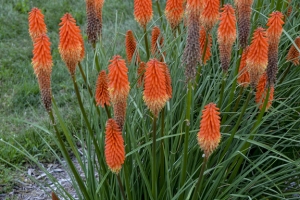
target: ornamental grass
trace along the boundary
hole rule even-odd
[[[72,193],[41,164],[40,151],[30,151],[20,143],[1,139],[0,143],[19,152],[43,171],[48,178],[46,189],[50,200],[52,190],[59,199],[101,200],[106,199],[151,199],[155,200],[176,199],[180,200],[189,199],[298,199],[299,187],[294,185],[300,175],[298,148],[300,140],[299,130],[300,124],[299,68],[292,65],[300,65],[298,27],[297,23],[300,19],[296,1],[291,2],[294,9],[290,17],[281,13],[286,13],[289,5],[284,1],[259,1],[241,0],[235,1],[235,7],[231,6],[232,1],[202,0],[173,0],[161,1],[139,0],[124,2],[114,0],[105,2],[100,0],[87,0],[83,2],[75,2],[69,8],[80,5],[76,11],[63,7],[69,12],[64,14],[57,8],[54,13],[62,17],[60,22],[51,18],[54,12],[44,2],[44,8],[33,8],[29,14],[29,28],[28,41],[33,40],[33,71],[37,78],[44,106],[50,118],[50,122],[37,123],[44,118],[35,98],[30,101],[22,94],[31,104],[24,115],[34,108],[35,114],[30,116],[29,127],[34,127],[42,147],[47,147],[54,159],[69,172]],[[12,105],[21,104],[16,97],[18,90],[13,86]],[[0,167],[2,162],[7,155],[5,150],[0,156]],[[47,33],[53,40],[52,51]],[[47,10],[44,17],[40,10]],[[82,9],[86,5],[86,17]],[[24,63],[21,70],[27,71]],[[86,26],[86,32],[79,31]],[[55,35],[59,36],[59,40],[55,41]],[[151,40],[148,35],[152,29]],[[44,19],[49,25],[47,30]],[[63,66],[67,66],[69,73]]]

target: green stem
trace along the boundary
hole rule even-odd
[[[292,64],[290,63],[284,72],[282,77],[279,81],[279,84],[281,84],[284,80],[289,72]]]
[[[244,114],[247,108],[252,95],[252,89],[251,89],[248,94],[246,101],[243,106],[241,113],[240,112],[239,117],[233,129],[232,129],[230,137],[226,143],[226,145],[222,153],[220,159],[221,157],[221,159],[220,163],[222,161],[224,156],[227,152],[227,151],[229,148],[232,142],[238,128],[239,127]],[[226,128],[225,131],[226,133],[228,130],[228,128]]]
[[[254,138],[255,134],[257,131],[259,124],[260,124],[266,109],[267,104],[269,100],[270,92],[270,88],[268,88],[266,97],[264,101],[263,106],[257,118],[256,122],[252,128],[250,133],[249,140],[251,140]],[[234,166],[234,163],[237,163],[232,174],[231,175],[229,179],[229,183],[231,183],[236,176],[240,168],[240,167],[244,160],[244,157],[239,156],[238,155],[233,163]],[[245,150],[249,148],[251,144],[252,143],[247,142],[242,146],[241,150],[241,154],[242,152],[245,156]],[[237,159],[239,159],[238,162]]]
[[[95,57],[96,68],[99,73],[101,69],[99,61],[98,54],[96,48],[96,44],[91,45],[93,46]]]
[[[186,120],[185,129],[185,135],[184,146],[182,162],[180,181],[180,188],[184,185],[186,177],[187,172],[186,172],[188,156],[188,152],[189,136],[190,126],[191,120],[190,122],[191,113],[192,95],[192,83],[191,79],[188,83],[188,87],[186,103],[186,117],[185,122]],[[183,199],[184,194],[182,193],[179,198],[180,200]]]
[[[163,23],[163,19],[162,15],[163,17],[161,10],[160,5],[158,1],[159,0],[156,0],[156,3],[159,15],[161,23],[163,24],[161,25],[165,25]]]
[[[157,189],[156,172],[156,124],[157,118],[155,115],[153,118],[153,136],[152,141],[153,139],[152,148],[152,171],[151,169],[152,175],[152,194],[155,200],[156,198],[157,200]]]
[[[62,139],[60,136],[57,126],[55,122],[55,121],[52,110],[48,111],[49,117],[55,130],[56,136],[61,147],[62,154],[63,154],[68,164],[68,165],[71,169],[72,173],[74,176],[79,186],[80,190],[83,194],[83,195],[86,199],[90,199],[89,195],[86,189],[86,187],[83,182],[69,155],[68,156],[68,151],[67,151]]]
[[[97,103],[95,99],[92,91],[89,84],[88,84],[86,76],[83,70],[82,66],[80,62],[78,62],[79,69],[85,84],[86,84],[86,85],[88,89],[88,91],[90,95],[93,100],[93,102],[96,108],[96,110],[98,114],[99,117],[100,115],[100,110],[98,106],[97,107]]]
[[[87,126],[87,128],[91,138],[92,138],[95,148],[96,153],[101,166],[104,174],[106,173],[105,166],[103,159],[102,159],[100,151],[99,146],[96,140],[93,132],[89,121],[87,117],[87,115],[84,108],[83,103],[81,99],[81,98],[75,76],[72,76],[73,83],[74,85],[75,91],[79,105],[81,112],[83,116],[85,122]]]
[[[227,117],[227,113],[229,112],[234,95],[237,83],[237,76],[239,69],[240,64],[243,51],[243,49],[241,48],[238,53],[238,56],[239,58],[235,68],[234,74],[233,76],[234,80],[232,84],[230,93],[227,107],[226,108],[225,112],[223,116],[221,124],[224,124],[225,120],[226,122]]]
[[[164,151],[164,140],[161,140],[160,149],[160,180],[165,180],[164,167],[165,167],[164,160],[165,162]],[[164,136],[164,123],[165,119],[164,114],[165,114],[165,110],[163,107],[161,115],[161,138],[165,137]],[[164,184],[163,181],[158,182],[160,183],[160,187],[158,188],[162,188],[163,184]]]
[[[238,107],[243,93],[244,87],[242,87],[244,86],[240,87],[240,89],[237,101],[236,102],[234,107],[233,112],[237,112],[236,111]]]
[[[105,103],[105,109],[109,120],[111,118],[111,114],[107,105]]]
[[[147,56],[147,60],[149,60],[150,56],[149,45],[147,35],[147,30],[145,26],[144,31],[144,35],[145,45]]]
[[[130,188],[131,188],[130,186],[129,177],[130,177],[127,167],[128,166],[124,164],[123,168],[124,167],[125,182],[127,195],[127,196],[129,200],[133,200],[132,199]]]
[[[224,0],[222,0],[221,3],[221,9],[224,5]]]
[[[225,88],[226,78],[227,73],[223,71],[222,80],[221,88],[219,101],[218,104],[218,108],[222,109],[221,108],[223,99],[224,93]]]
[[[124,200],[126,200],[126,196],[124,190],[124,188],[121,181],[120,176],[119,174],[115,175],[117,176],[117,179],[121,193]]]
[[[192,199],[193,200],[197,200],[198,198],[199,200],[198,195],[200,191],[199,190],[201,187],[203,181],[204,175],[204,173],[208,159],[208,157],[204,157],[204,158],[201,169],[198,180],[197,185],[196,185]]]

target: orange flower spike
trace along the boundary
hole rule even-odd
[[[82,42],[83,40],[80,31],[80,27],[76,26],[76,22],[74,18],[68,13],[66,13],[61,19],[59,35],[60,40],[59,43],[59,51],[61,55],[62,59],[66,64],[69,71],[72,76],[74,76],[77,63],[82,59],[82,50],[83,46]]]
[[[117,102],[124,101],[127,99],[129,92],[130,89],[127,72],[128,74],[128,69],[126,66],[125,60],[120,57],[122,56],[116,55],[110,60],[110,64],[108,67],[109,72],[108,75],[109,80],[108,87],[109,92],[111,100],[113,104]]]
[[[29,13],[28,22],[29,20],[29,32],[33,42],[37,37],[38,37],[43,34],[46,34],[47,32],[46,23],[45,25],[44,19],[44,15],[42,14],[40,9],[36,8],[32,8],[32,9]]]
[[[137,87],[141,87],[143,86],[144,78],[145,75],[144,75],[146,68],[146,63],[142,62],[141,61],[137,70],[138,81],[137,82]]]
[[[160,50],[158,49],[162,48],[164,39],[163,38],[161,34],[160,30],[156,25],[152,30],[151,47],[151,52],[152,56],[156,57],[154,56],[156,55],[160,54]]]
[[[125,37],[125,43],[127,59],[128,63],[130,64],[135,53],[136,53],[136,59],[135,64],[138,65],[140,61],[140,58],[136,47],[137,45],[133,32],[130,30],[128,30]]]
[[[34,69],[34,73],[36,74],[38,80],[39,86],[41,93],[42,100],[45,107],[48,112],[51,110],[51,78],[52,64],[53,66],[52,59],[50,46],[51,44],[49,38],[46,34],[42,34],[41,36],[35,39],[33,54],[32,64]]]
[[[266,87],[267,83],[267,76],[265,72],[261,77],[256,87],[256,93],[255,100],[258,105],[259,105],[259,109],[262,109],[263,105],[267,95],[268,88]],[[269,97],[266,108],[266,111],[270,108],[273,100],[274,94],[274,87],[270,87],[270,92]]]
[[[204,152],[206,158],[207,157],[208,158],[218,146],[220,142],[221,138],[220,129],[220,113],[217,111],[219,110],[214,103],[211,103],[207,105],[203,109],[200,124],[200,129],[198,133],[198,143],[200,147]]]
[[[243,52],[239,68],[239,73],[237,81],[241,86],[246,87],[249,85],[250,81],[250,76],[247,68],[247,64],[246,62],[249,49],[248,46]]]
[[[220,0],[204,0],[204,7],[203,12],[202,12],[200,17],[202,25],[204,26],[207,31],[211,30],[216,23],[218,22],[219,18],[219,14]]]
[[[172,29],[175,29],[180,23],[183,18],[184,12],[184,8],[183,4],[184,0],[167,0],[166,4],[165,13],[167,21],[170,23]]]
[[[106,162],[110,170],[114,173],[118,174],[120,171],[125,160],[125,149],[124,142],[120,128],[116,122],[116,121],[112,119],[108,119],[107,124],[106,122],[105,142],[105,154]]]
[[[169,99],[168,100],[172,98],[172,84],[171,77],[169,69],[165,63],[162,63],[164,68],[165,77],[166,81],[166,88],[167,94]]]
[[[135,19],[140,25],[143,29],[145,29],[148,22],[152,19],[153,15],[152,4],[152,0],[134,0],[134,13]]]
[[[267,66],[268,62],[268,38],[266,37],[266,33],[264,29],[260,27],[255,30],[249,50],[247,57],[247,62],[246,60],[247,65],[250,75],[250,80],[252,85],[255,86],[258,82],[261,76],[264,72]]]
[[[220,22],[218,30],[218,42],[221,44],[231,45],[235,42],[236,38],[236,23],[235,12],[232,6],[228,4],[227,4],[221,9],[222,11],[220,19]]]
[[[169,98],[169,96],[167,92],[166,81],[166,77],[165,68],[164,64],[155,59],[151,59],[147,64],[144,81],[144,100],[146,104],[150,110],[153,114],[153,115],[157,117],[160,111],[165,105]]]
[[[281,12],[277,11],[274,12],[270,14],[270,18],[268,20],[267,26],[269,27],[267,30],[267,34],[269,41],[270,42],[278,44],[283,30],[283,27],[284,21],[282,20],[284,16],[283,15]]]
[[[233,43],[235,42],[236,38],[236,20],[233,7],[231,5],[227,4],[222,8],[221,18],[220,16],[220,22],[218,30],[218,39],[220,56],[221,64],[223,71],[227,72],[230,64],[231,54]]]
[[[199,35],[200,35],[199,39],[200,49],[200,59],[202,63],[202,59],[204,51],[205,50],[204,60],[203,61],[204,66],[209,59],[210,59],[211,55],[212,38],[211,34],[208,33],[208,42],[206,47],[206,51],[205,48],[206,38],[206,29],[205,31],[204,27],[201,27]]]
[[[287,60],[291,62],[296,66],[300,65],[300,53],[293,44],[292,45],[289,50],[287,57]],[[300,48],[300,37],[297,37],[294,42],[295,42],[295,43],[299,50]]]
[[[108,79],[105,70],[103,70],[99,73],[96,85],[95,99],[98,106],[99,104],[102,107],[106,106],[105,105],[109,106],[110,105],[109,100],[108,83]]]

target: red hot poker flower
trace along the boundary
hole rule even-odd
[[[82,59],[84,53],[82,53],[84,47],[83,46],[83,40],[80,31],[80,27],[76,26],[76,22],[74,18],[68,13],[66,13],[61,19],[59,37],[60,38],[59,45],[59,51],[63,60],[66,64],[69,71],[72,76],[74,76],[77,63]]]
[[[126,52],[127,58],[128,63],[130,64],[135,53],[136,56],[135,63],[137,65],[138,65],[140,61],[140,59],[137,49],[137,45],[133,32],[130,30],[128,30],[126,34],[125,41]]]
[[[287,60],[291,62],[295,65],[297,66],[300,65],[300,53],[296,48],[293,43],[290,48],[287,56]],[[297,46],[299,50],[300,48],[300,37],[297,37],[294,42],[295,42],[296,46]]]
[[[134,0],[134,13],[135,19],[140,25],[144,30],[145,28],[148,23],[152,18],[153,14],[152,5],[152,1],[150,0]]]
[[[248,46],[243,52],[239,68],[239,75],[237,81],[241,86],[246,87],[249,85],[250,81],[250,76],[248,71],[247,64],[246,62],[249,49]]]
[[[104,107],[105,105],[109,106],[110,105],[109,100],[108,83],[108,79],[105,70],[103,70],[99,73],[97,81],[96,86],[95,98],[97,105],[101,105],[101,107]]]
[[[267,86],[267,76],[265,72],[261,77],[257,85],[256,89],[256,93],[255,100],[258,105],[259,105],[259,109],[262,109],[263,105],[267,95],[268,89],[266,86]],[[274,92],[274,86],[270,87],[270,92],[269,97],[266,108],[266,111],[270,108],[273,100]]]
[[[109,80],[108,87],[109,92],[111,100],[113,104],[122,101],[126,101],[129,93],[130,88],[128,78],[128,69],[126,66],[125,60],[120,57],[122,56],[116,55],[110,60],[110,64],[108,67],[109,72],[108,75]]]
[[[220,0],[204,0],[204,7],[203,12],[202,12],[200,17],[202,25],[204,26],[207,31],[211,30],[216,23],[218,22],[219,18],[219,14]]]
[[[44,20],[44,16],[38,8],[32,8],[32,9],[29,13],[29,19],[28,17],[29,25],[29,32],[31,37],[33,41],[38,37],[43,34],[46,34],[47,32],[46,24],[45,24]]]
[[[168,101],[169,97],[167,90],[167,83],[165,69],[165,65],[157,60],[155,59],[151,59],[147,64],[144,81],[144,100],[146,104],[152,113],[157,117],[159,112],[164,106],[167,101]]]
[[[33,54],[32,64],[34,69],[34,73],[36,74],[38,81],[41,93],[42,100],[45,107],[48,112],[51,110],[51,78],[52,64],[53,66],[52,59],[50,46],[51,44],[49,38],[46,34],[42,34],[41,36],[35,39]]]
[[[268,38],[266,37],[266,33],[264,29],[260,27],[255,30],[255,31],[253,35],[253,39],[252,40],[247,57],[247,65],[250,75],[250,79],[252,86],[256,86],[261,76],[264,72],[266,69],[268,62]]]
[[[267,30],[267,34],[269,41],[269,43],[274,43],[278,44],[280,39],[280,37],[282,33],[283,28],[282,27],[284,23],[283,18],[284,17],[282,13],[278,11],[276,11],[270,14],[270,18],[268,20],[267,26],[269,27]]]
[[[236,38],[236,20],[233,7],[231,5],[227,4],[222,8],[221,18],[220,16],[220,22],[218,30],[218,39],[220,55],[221,64],[223,71],[227,72],[230,64],[231,54],[233,43],[235,42]]]
[[[205,27],[201,27],[199,35],[200,35],[199,39],[200,49],[200,53],[199,58],[202,63],[203,54],[204,54],[204,49],[205,51],[205,55],[204,55],[203,64],[205,65],[208,60],[209,60],[211,56],[211,52],[212,38],[211,34],[205,32],[207,31],[203,28]],[[208,35],[208,39],[206,49],[205,48],[206,39],[206,35]]]
[[[198,142],[206,157],[209,157],[218,146],[220,142],[221,138],[220,129],[220,113],[217,111],[219,110],[214,103],[211,103],[207,105],[203,109],[200,124],[200,129],[198,133]]]
[[[164,40],[161,33],[160,29],[156,26],[152,29],[151,46],[151,52],[152,56],[156,57],[160,57],[159,60],[162,61],[163,61],[163,56],[157,56],[162,54],[160,54],[160,50],[163,46],[163,42]]]
[[[167,21],[170,23],[172,29],[175,29],[180,23],[183,17],[184,13],[184,8],[183,4],[184,0],[167,0],[166,4],[165,13]]]
[[[105,139],[105,154],[106,162],[110,170],[114,173],[118,174],[121,169],[123,164],[124,164],[125,158],[125,149],[124,142],[120,128],[117,123],[113,119],[109,119],[107,122],[106,126]]]

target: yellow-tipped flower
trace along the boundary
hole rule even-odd
[[[200,146],[200,148],[204,151],[205,157],[209,157],[218,146],[220,142],[221,138],[220,129],[220,113],[217,111],[219,110],[214,103],[210,103],[204,107],[204,109],[202,112],[201,120],[200,125],[200,129],[198,133],[198,142]]]
[[[37,77],[41,93],[42,100],[45,107],[48,112],[51,110],[51,78],[52,64],[53,66],[52,59],[50,46],[51,44],[49,38],[46,34],[42,34],[41,36],[35,39],[33,54],[32,64],[34,69],[34,72]]]

